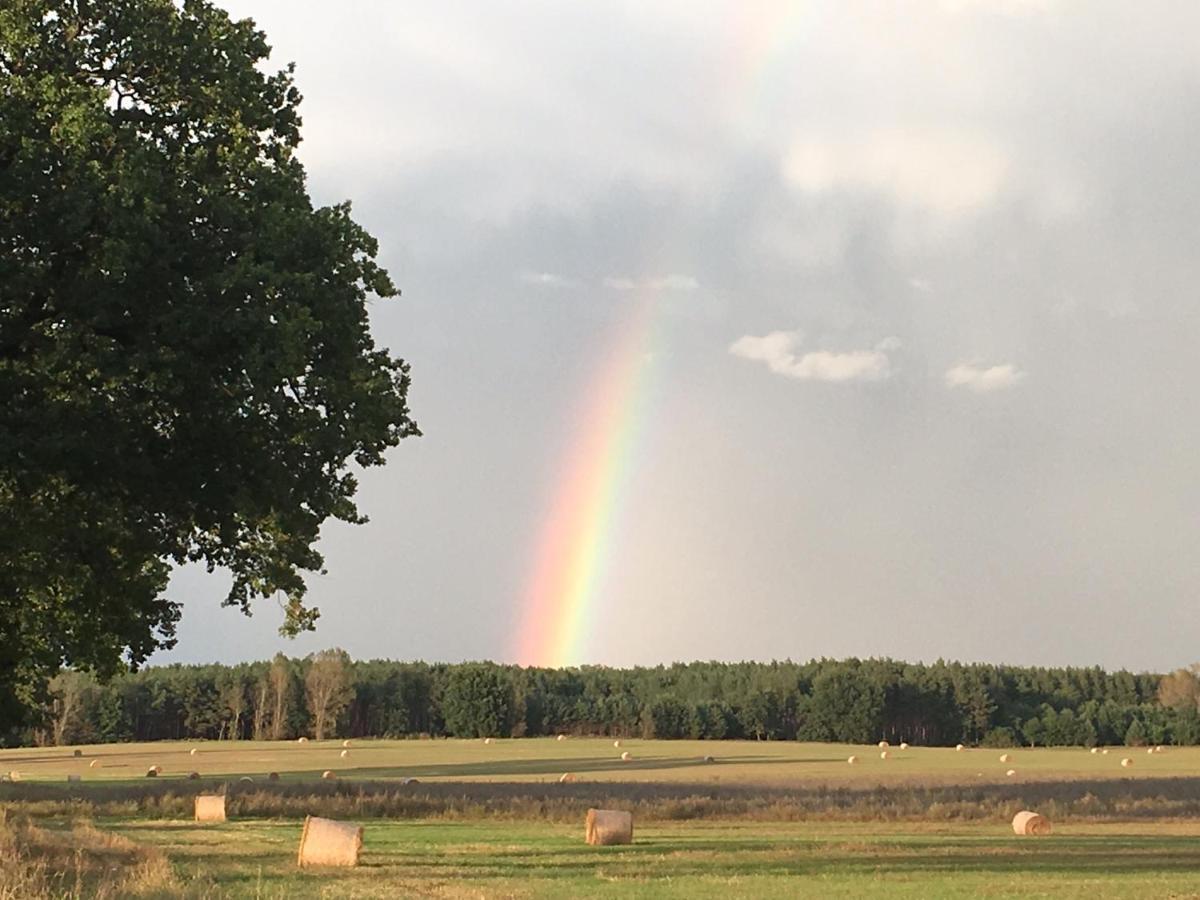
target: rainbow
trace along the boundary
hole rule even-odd
[[[632,455],[648,401],[650,375],[654,358],[651,351],[655,301],[652,290],[639,291],[634,312],[625,323],[590,387],[579,418],[579,435],[572,447],[544,522],[535,554],[533,574],[524,596],[516,657],[519,664],[560,667],[583,663],[606,566],[613,550],[617,521],[633,466]]]

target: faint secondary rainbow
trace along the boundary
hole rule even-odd
[[[653,358],[651,351],[654,305],[652,291],[646,290],[637,298],[636,309],[621,331],[592,382],[576,423],[578,432],[558,481],[555,496],[542,525],[532,575],[523,600],[517,655],[520,664],[562,667],[583,662],[603,577],[615,543],[617,521],[632,470],[639,429],[643,419]]]

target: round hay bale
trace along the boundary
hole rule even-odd
[[[92,759],[89,764],[89,768],[97,768],[101,766],[101,763],[99,759]]]
[[[628,761],[632,760],[632,756],[629,751],[624,751],[619,758],[623,761]]]
[[[1101,750],[1101,755],[1108,755],[1109,751],[1109,748],[1105,748]]]
[[[880,757],[882,761],[888,759],[889,754],[887,750],[880,751]]]
[[[304,823],[298,856],[298,866],[356,866],[362,845],[363,830],[361,826],[307,815]]]
[[[197,755],[199,749],[195,748],[191,748],[189,752],[189,755],[193,756]]]
[[[618,740],[614,740],[613,745],[614,748],[620,748],[621,746],[621,742],[618,738]]]
[[[1146,749],[1147,754],[1152,754],[1156,751],[1152,747]]]
[[[200,774],[195,771],[191,771],[188,776],[188,780],[200,780]]]
[[[202,794],[195,797],[194,818],[198,822],[226,822],[225,794]]]
[[[573,783],[577,780],[575,773],[563,773],[559,779],[559,783]]]
[[[337,776],[333,771],[329,770],[325,770],[322,774],[322,780],[336,780]]]
[[[858,760],[857,756],[852,755],[848,757],[847,762],[848,764],[853,765],[857,764]]]
[[[1006,753],[1000,755],[999,761],[1003,763],[1008,763],[1010,760],[1010,754]]]
[[[882,749],[890,746],[887,740],[882,740],[878,742],[878,747]]]
[[[410,777],[405,778],[401,779],[401,784],[404,785],[419,784],[418,779]]]
[[[1155,753],[1160,753],[1164,752],[1164,747],[1160,745],[1156,745],[1154,749]]]
[[[595,809],[588,810],[585,822],[585,842],[590,845],[604,845],[631,844],[633,835],[633,822],[632,813],[626,811]]]
[[[157,767],[153,766],[148,768],[146,773],[146,777],[157,777],[159,773]]]
[[[348,748],[351,746],[351,742],[349,739],[345,739],[342,743],[342,747],[344,748]]]
[[[278,772],[271,771],[268,775],[268,780],[272,782],[277,782],[280,780],[280,776]]]
[[[488,737],[484,739],[483,743],[486,745],[490,745],[494,743],[494,739],[490,737]]]
[[[955,749],[957,752],[961,752],[965,750],[965,748],[963,744],[960,743],[956,745]]]
[[[305,744],[308,742],[308,738],[304,736],[302,736],[297,739],[297,743],[301,744]]]
[[[349,755],[349,750],[348,750],[343,749],[340,753],[340,757],[343,758],[348,758],[350,754]]]
[[[1006,773],[1007,778],[1008,777],[1015,777],[1017,773],[1015,769],[1009,769]]]
[[[567,735],[561,733],[556,736],[556,740],[561,742],[567,739]]]
[[[1128,757],[1121,760],[1120,765],[1124,768],[1129,768],[1133,766],[1133,759]]]
[[[1025,810],[1017,813],[1012,820],[1013,831],[1016,835],[1027,836],[1042,836],[1051,834],[1051,825],[1048,819],[1037,813]]]
[[[239,783],[241,784],[254,785],[254,779],[249,776],[243,776],[239,778]]]
[[[898,746],[900,750],[904,751],[909,749],[909,744],[906,742],[900,742],[902,743]]]
[[[705,755],[702,760],[705,763],[715,763],[715,758],[710,755]]]
[[[73,752],[73,756],[74,758],[78,758],[82,757],[82,753],[81,749],[75,749]]]
[[[1099,753],[1099,748],[1097,747],[1093,747],[1090,749],[1090,753],[1094,755]]]

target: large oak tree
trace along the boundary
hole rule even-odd
[[[262,66],[270,49],[251,21],[234,21],[206,0],[6,0],[0,6],[0,725],[14,722],[62,663],[109,673],[171,643],[179,607],[163,594],[172,565],[198,561],[233,573],[226,603],[247,609],[255,597],[286,596],[285,632],[311,628],[317,612],[304,604],[304,573],[321,570],[317,533],[325,520],[362,521],[353,501],[356,483],[348,467],[381,465],[385,450],[416,431],[406,404],[408,366],[372,344],[366,300],[398,293],[376,261],[377,244],[351,217],[348,204],[314,209],[295,153],[300,140],[299,97],[290,68],[271,75]]]

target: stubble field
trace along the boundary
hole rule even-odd
[[[878,747],[786,743],[605,740],[422,741],[309,742],[167,743],[81,747],[0,751],[0,771],[18,780],[0,787],[4,815],[0,896],[353,897],[401,896],[458,897],[1004,897],[1200,897],[1200,749],[1113,748],[1107,755],[1076,748],[999,750],[890,747],[884,760]],[[364,824],[362,864],[354,870],[296,869],[295,856],[301,822],[309,812]],[[635,812],[635,844],[625,847],[587,847],[582,842],[582,816],[589,806],[614,806]],[[190,822],[193,795],[213,788],[227,791],[230,821],[212,826]],[[1055,833],[1043,838],[1017,838],[1008,823],[1024,807],[1050,815]]]

